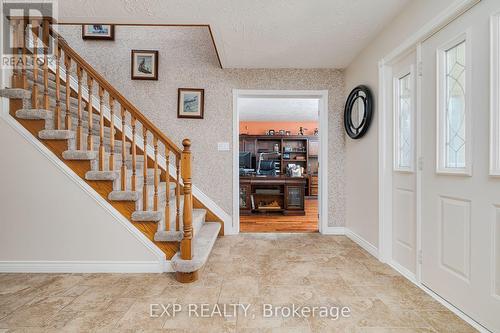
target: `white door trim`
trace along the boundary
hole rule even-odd
[[[339,230],[328,226],[328,90],[251,90],[233,89],[233,140],[232,144],[233,158],[233,217],[231,226],[225,227],[225,235],[238,234],[240,230],[239,197],[239,148],[239,124],[238,99],[242,97],[267,97],[271,96],[275,97],[279,96],[301,98],[312,98],[319,99],[319,126],[320,144],[319,163],[320,165],[318,178],[319,186],[319,231],[323,234],[332,234],[339,233]]]

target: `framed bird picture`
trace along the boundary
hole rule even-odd
[[[204,115],[204,89],[188,88],[178,88],[178,118],[203,119]]]
[[[131,50],[131,80],[158,80],[158,51],[150,50]]]
[[[87,24],[82,26],[82,39],[87,40],[114,40],[114,25],[104,24]]]

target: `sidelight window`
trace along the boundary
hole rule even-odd
[[[490,135],[490,175],[500,176],[500,14],[499,14],[492,17],[491,32],[491,53],[492,57],[491,62],[491,112]]]
[[[438,67],[439,82],[438,93],[439,99],[438,122],[439,126],[438,130],[439,134],[438,141],[438,172],[470,174],[470,136],[469,134],[471,125],[469,116],[468,99],[468,87],[467,46],[466,39],[461,38],[439,52]]]
[[[398,79],[395,83],[396,88],[395,101],[395,115],[394,119],[395,131],[395,169],[402,171],[411,171],[413,167],[413,95],[412,74],[408,73]]]

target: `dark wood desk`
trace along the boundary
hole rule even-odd
[[[305,192],[307,181],[306,177],[270,176],[240,176],[240,191],[239,195],[240,205],[240,214],[244,215],[268,213],[280,213],[286,215],[305,215],[304,204]],[[269,203],[277,203],[278,207],[273,206]]]

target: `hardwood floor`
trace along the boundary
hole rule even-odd
[[[305,199],[305,209],[306,215],[304,216],[263,215],[240,216],[240,232],[302,232],[306,233],[311,232],[318,232],[318,199]]]

